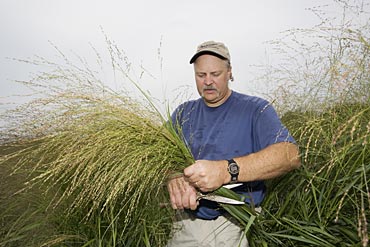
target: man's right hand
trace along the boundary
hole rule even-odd
[[[196,209],[198,205],[197,196],[197,192],[196,188],[192,186],[189,182],[185,181],[184,176],[179,177],[173,178],[168,181],[167,186],[170,196],[171,205],[173,209],[190,209],[194,210]]]

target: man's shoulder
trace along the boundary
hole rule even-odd
[[[199,104],[203,103],[203,99],[201,98],[197,98],[199,99],[193,99],[185,101],[178,106],[177,108],[179,109],[190,108],[194,108],[196,106],[201,105]]]
[[[194,99],[192,100],[188,100],[184,102],[177,106],[174,112],[177,116],[182,115],[185,113],[189,113],[187,112],[192,111],[201,103],[201,99]]]
[[[234,91],[233,92],[233,96],[235,100],[239,103],[246,103],[257,106],[264,106],[270,103],[265,99],[261,97],[250,95],[245,94]]]

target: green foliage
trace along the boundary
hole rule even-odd
[[[370,215],[370,201],[368,184],[370,183],[370,102],[362,104],[352,104],[336,106],[315,114],[307,112],[290,112],[284,116],[285,123],[299,142],[302,155],[302,168],[283,177],[270,182],[269,187],[274,189],[268,194],[263,206],[269,213],[263,220],[270,233],[274,232],[285,235],[288,240],[283,242],[288,246],[297,246],[301,240],[293,240],[292,237],[303,237],[317,241],[314,245],[325,246],[352,246],[359,245],[366,246],[369,232],[367,223]],[[278,219],[278,224],[272,219]],[[270,226],[271,221],[275,226]]]
[[[36,92],[29,102],[1,116],[10,125],[1,132],[1,166],[10,168],[0,177],[7,177],[13,173],[20,172],[27,174],[26,178],[15,184],[17,195],[27,195],[32,196],[38,187],[44,188],[40,191],[48,196],[34,209],[49,216],[44,218],[30,217],[31,223],[42,238],[35,240],[37,246],[44,245],[48,246],[64,244],[75,246],[164,246],[170,234],[174,211],[160,205],[168,202],[166,183],[167,175],[174,170],[180,170],[192,162],[191,154],[167,121],[167,117],[161,115],[152,102],[139,100],[129,96],[129,90],[118,93],[110,89],[99,81],[97,74],[88,68],[81,68],[77,66],[58,50],[64,62],[62,65],[42,59],[30,62],[39,65],[46,65],[48,69],[28,82],[22,82]],[[23,241],[17,245],[28,245],[32,232],[23,230],[23,224],[12,227],[7,225],[0,237],[6,246],[12,234]],[[121,52],[110,46],[111,57],[115,73],[128,78]],[[10,194],[9,199],[0,200],[7,208],[13,203],[26,206],[28,202]],[[19,210],[10,210],[11,217],[2,216],[2,220],[18,220]],[[43,233],[43,228],[38,225],[48,225],[53,231]],[[26,236],[21,238],[24,231]]]
[[[264,214],[258,222],[265,236],[262,242],[267,240],[268,246],[368,246],[369,236],[370,196],[369,189],[370,153],[369,149],[370,133],[370,76],[369,23],[368,12],[364,11],[365,6],[355,1],[339,1],[338,4],[343,7],[343,16],[339,19],[328,18],[328,13],[319,8],[313,10],[322,20],[321,24],[311,29],[289,30],[282,39],[272,43],[276,47],[282,61],[277,65],[269,65],[266,70],[267,74],[262,79],[278,83],[270,87],[276,89],[273,93],[277,108],[282,115],[282,120],[296,140],[300,148],[302,167],[295,171],[268,182],[269,193],[263,204]]]
[[[145,232],[149,242],[156,246],[164,245],[171,230],[173,211],[166,208],[161,208],[160,204],[168,201],[165,185],[168,172],[178,169],[178,164],[190,164],[191,156],[179,147],[182,142],[173,135],[167,125],[152,111],[142,108],[126,99],[106,90],[103,96],[90,95],[59,91],[54,97],[30,102],[34,109],[43,108],[43,114],[37,116],[42,123],[25,137],[11,143],[12,146],[22,145],[19,150],[2,157],[3,165],[12,160],[16,161],[13,167],[19,170],[32,167],[32,178],[28,182],[28,189],[40,184],[59,192],[58,196],[51,198],[51,203],[56,205],[70,203],[65,212],[66,222],[59,225],[62,229],[68,225],[67,234],[83,231],[83,238],[100,245],[142,246]],[[33,125],[35,120],[32,115],[30,120]],[[30,123],[24,122],[27,130]]]

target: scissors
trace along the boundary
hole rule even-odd
[[[198,191],[197,194],[197,201],[204,199],[217,202],[219,203],[230,204],[239,205],[246,204],[242,201],[240,201],[233,199],[217,195],[211,193],[209,194],[203,194],[202,192]],[[225,185],[222,187],[229,189],[242,185],[242,183],[236,183],[238,184],[233,184]]]

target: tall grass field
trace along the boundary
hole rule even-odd
[[[121,50],[107,39],[107,48],[114,77],[121,78],[139,92],[139,97],[133,95],[127,84],[118,90],[110,89],[99,76],[98,72],[87,65],[74,62],[56,47],[57,53],[64,62],[56,62],[38,57],[27,62],[45,69],[28,81],[19,81],[34,92],[27,102],[0,115],[4,125],[0,130],[0,246],[138,246],[165,246],[173,231],[172,227],[175,211],[170,208],[166,184],[168,177],[179,172],[194,161],[186,145],[182,142],[170,120],[170,106],[165,114],[159,109],[155,100],[129,76],[126,58]],[[299,145],[302,167],[281,177],[267,181],[268,192],[259,214],[247,205],[240,206],[222,205],[241,224],[251,246],[292,246],[365,247],[369,245],[370,185],[370,25],[367,11],[361,11],[361,5],[351,6],[350,1],[338,1],[343,7],[344,13],[339,23],[322,17],[322,23],[310,29],[287,31],[282,39],[272,42],[281,63],[264,65],[265,72],[259,79],[271,85],[267,93],[285,124]],[[220,189],[213,193],[237,199],[237,195],[226,189]],[[349,11],[353,16],[348,19]]]

